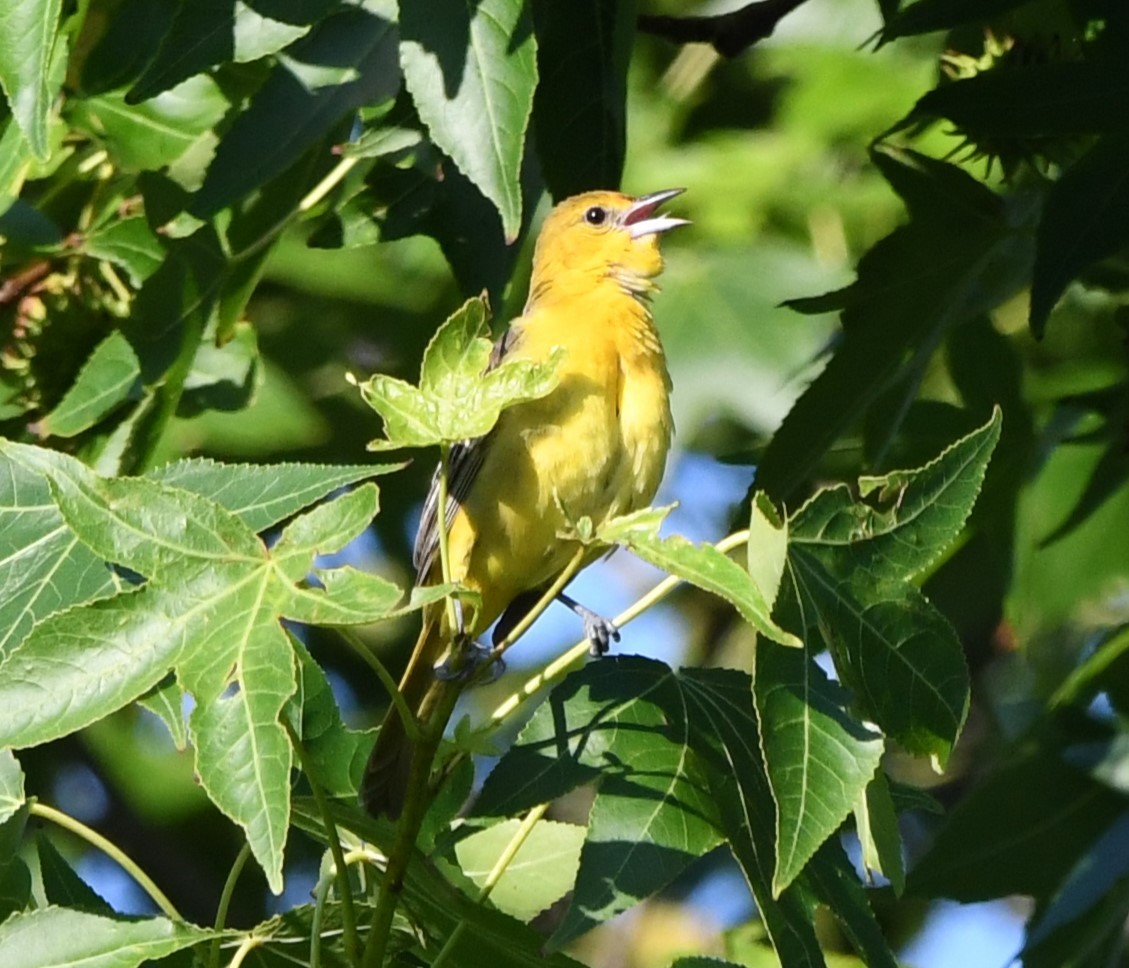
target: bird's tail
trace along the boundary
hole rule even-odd
[[[403,809],[410,781],[413,761],[417,752],[416,744],[409,740],[404,724],[396,706],[392,704],[386,715],[367,763],[360,791],[361,802],[367,811],[375,816],[386,816],[392,820],[397,819]],[[445,648],[445,639],[437,612],[428,609],[424,616],[423,626],[407,668],[400,683],[399,689],[409,708],[418,714],[429,691],[435,682],[434,665]]]

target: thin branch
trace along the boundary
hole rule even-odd
[[[115,844],[86,825],[64,813],[37,801],[29,806],[29,813],[50,821],[75,834],[116,861],[135,881],[164,913],[169,918],[176,921],[184,920],[172,903],[139,865],[128,856]]]
[[[475,732],[490,732],[525,700],[569,671],[587,657],[590,643],[585,638],[553,660],[531,678],[519,689],[504,700]],[[616,627],[622,628],[665,598],[683,583],[683,579],[671,574],[612,620]],[[749,537],[749,530],[732,533],[714,545],[722,553],[727,553],[747,542]]]
[[[654,15],[642,15],[637,20],[639,30],[680,43],[709,43],[722,56],[732,58],[771,35],[782,18],[803,4],[806,0],[760,0],[728,13],[715,16],[678,17]]]

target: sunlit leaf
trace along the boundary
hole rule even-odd
[[[507,241],[518,235],[522,213],[521,170],[526,131],[532,108],[537,76],[536,45],[528,6],[520,0],[484,0],[475,4],[448,4],[438,0],[417,0],[401,7],[401,62],[406,83],[431,138],[499,210]]]
[[[367,525],[377,508],[375,487],[369,483],[294,521],[278,542],[274,558],[254,533],[232,513],[205,497],[139,478],[111,480],[96,479],[76,463],[42,467],[66,523],[98,557],[123,564],[149,579],[141,589],[43,620],[7,659],[0,688],[0,745],[33,746],[86,725],[150,690],[175,667],[180,685],[196,699],[189,723],[201,783],[220,809],[243,827],[273,889],[281,890],[281,865],[288,824],[291,747],[278,716],[297,686],[293,651],[279,620],[314,616],[324,623],[374,621],[389,611],[400,597],[392,585],[374,575],[346,581],[325,580],[322,588],[308,589],[301,583],[318,550],[335,551]]]
[[[370,449],[425,446],[443,442],[452,443],[483,436],[491,430],[504,408],[549,394],[557,383],[556,371],[563,351],[554,351],[546,361],[538,363],[522,359],[504,360],[490,368],[491,343],[482,336],[487,310],[483,298],[470,299],[443,324],[424,352],[419,388],[397,379],[377,373],[359,387],[366,401],[384,419],[386,439],[372,442]]]
[[[860,481],[857,501],[844,485],[818,492],[790,521],[788,604],[782,620],[801,630],[807,642],[823,640],[832,652],[840,678],[856,693],[863,715],[912,752],[946,760],[963,724],[969,704],[968,674],[963,651],[949,623],[908,580],[954,541],[971,510],[1000,431],[999,411],[981,428],[958,441],[924,467]]]
[[[360,105],[382,101],[394,95],[400,83],[396,60],[397,26],[368,9],[347,6],[320,22],[309,35],[294,43],[223,137],[203,184],[190,206],[192,214],[204,219],[286,170]]]
[[[0,962],[8,968],[73,968],[77,963],[89,968],[125,968],[164,958],[173,953],[201,943],[215,936],[215,932],[182,921],[176,922],[163,918],[121,920],[59,907],[47,907],[15,914],[0,925]]]
[[[114,592],[118,585],[104,561],[83,545],[69,528],[51,498],[48,482],[49,475],[62,470],[79,475],[91,475],[76,459],[50,451],[0,440],[0,532],[4,538],[4,552],[0,560],[0,583],[6,591],[0,599],[0,666],[38,621],[55,612]]]
[[[881,735],[855,720],[848,710],[849,700],[840,686],[831,682],[810,656],[798,650],[764,649],[757,650],[753,689],[757,712],[763,732],[764,759],[777,808],[777,858],[772,887],[776,895],[794,881],[822,843],[840,827],[874,775],[885,747]]]
[[[127,103],[122,93],[110,92],[77,101],[72,110],[72,120],[76,128],[103,142],[117,164],[126,171],[159,169],[180,159],[204,132],[211,130],[229,109],[230,104],[217,83],[208,75],[197,75],[149,100],[134,104]]]
[[[0,750],[0,823],[6,823],[25,802],[24,785],[24,778],[20,765],[11,750]]]
[[[744,618],[761,634],[775,642],[788,646],[800,646],[802,641],[791,633],[779,627],[771,618],[771,605],[762,589],[745,569],[711,544],[706,543],[698,545],[681,536],[660,537],[655,527],[645,522],[640,527],[640,518],[631,515],[611,521],[601,527],[598,533],[600,539],[610,544],[623,544],[644,560],[699,587],[718,595],[733,604]],[[765,565],[767,572],[775,571],[781,562]],[[782,557],[784,548],[778,545],[775,552]]]
[[[579,864],[581,846],[585,837],[585,828],[574,824],[542,820],[536,824],[491,890],[490,901],[502,911],[527,923],[562,897],[572,887]],[[521,826],[521,820],[511,818],[474,833],[456,843],[456,855],[464,873],[479,887],[484,887],[495,865]]]
[[[13,115],[35,155],[45,159],[48,152],[48,120],[52,105],[62,83],[62,76],[51,70],[62,5],[61,0],[29,0],[5,5],[0,10],[0,84],[6,95]]]

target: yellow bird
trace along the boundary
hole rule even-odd
[[[408,705],[424,720],[444,696],[453,704],[452,691],[434,668],[453,641],[474,639],[502,615],[501,625],[512,626],[572,560],[579,546],[559,536],[584,516],[596,523],[649,505],[660,483],[671,439],[670,382],[662,346],[648,303],[663,265],[658,237],[687,221],[657,213],[659,206],[683,190],[671,189],[636,198],[609,191],[584,193],[561,202],[547,217],[536,244],[529,298],[523,312],[496,343],[491,364],[510,359],[545,361],[558,346],[564,349],[557,387],[547,396],[506,409],[489,435],[451,449],[448,536],[451,578],[481,595],[481,607],[451,628],[441,606],[425,611],[422,630],[399,688]],[[362,783],[361,800],[371,813],[397,818],[403,810],[417,752],[393,706],[381,728]],[[432,483],[413,550],[418,583],[431,584],[440,580],[436,481]],[[619,633],[613,625],[562,595],[561,599],[582,617],[594,651],[602,653]]]

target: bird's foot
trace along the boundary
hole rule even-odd
[[[610,620],[582,606],[578,606],[575,610],[583,622],[585,635],[589,642],[589,654],[594,657],[600,657],[608,653],[613,641],[619,643],[621,636],[618,627]]]
[[[497,678],[504,670],[504,664],[500,659],[494,658],[493,650],[488,646],[483,645],[464,635],[457,638],[444,660],[435,666],[434,673],[437,679],[444,682],[465,682],[475,677],[484,664],[490,666],[488,677],[483,680],[489,682]]]
[[[562,592],[556,597],[582,620],[586,637],[589,642],[589,654],[594,657],[601,657],[609,651],[613,641],[619,643],[621,636],[618,627],[610,620],[589,609]]]

